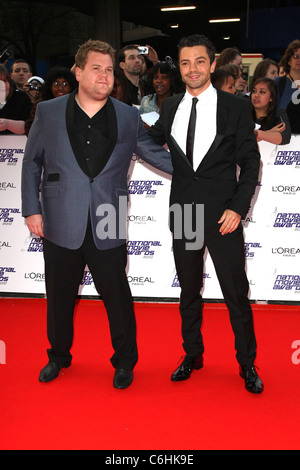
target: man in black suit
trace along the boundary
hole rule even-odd
[[[174,235],[178,227],[178,220],[171,221],[171,229],[173,233],[173,248],[178,277],[181,287],[180,311],[182,319],[183,345],[186,355],[179,367],[172,375],[172,381],[187,380],[190,376],[193,369],[202,369],[204,347],[201,333],[202,313],[202,298],[200,293],[203,283],[203,256],[206,246],[211,255],[225,300],[229,310],[231,323],[235,336],[236,357],[240,367],[240,376],[245,379],[246,389],[253,393],[262,393],[263,384],[256,371],[254,364],[256,356],[256,342],[253,325],[252,311],[248,297],[249,284],[245,272],[244,240],[241,219],[246,217],[258,180],[260,159],[247,100],[232,95],[213,88],[211,84],[211,74],[215,68],[215,48],[205,36],[196,35],[181,39],[179,46],[179,62],[182,78],[186,86],[186,93],[174,96],[164,101],[159,119],[149,132],[156,142],[162,144],[167,143],[171,152],[174,169],[170,201],[171,207],[181,207],[184,221],[187,216],[186,208],[192,208],[193,219],[189,223],[200,240],[199,232],[203,231],[204,243],[192,250],[189,245],[187,236],[178,237]],[[198,225],[196,208],[204,205],[204,227]],[[237,179],[237,164],[241,170]]]

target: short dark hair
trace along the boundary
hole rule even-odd
[[[80,46],[75,56],[75,60],[76,66],[83,70],[87,62],[88,58],[88,54],[92,51],[102,53],[110,56],[114,66],[115,62],[115,50],[109,43],[97,40],[90,39]]]
[[[31,66],[27,60],[20,58],[19,59],[15,59],[13,63],[11,65],[11,72],[12,72],[15,65],[20,63],[24,63],[28,65],[30,72],[32,72],[32,70]]]
[[[231,73],[223,68],[219,68],[214,71],[211,76],[211,81],[214,87],[220,88],[227,83],[229,77],[233,77],[234,81],[235,79],[235,77],[233,73]]]
[[[129,50],[135,50],[139,51],[139,49],[137,45],[125,45],[119,52],[119,63],[121,62],[125,62],[125,52]]]
[[[210,63],[212,64],[214,62],[215,58],[216,50],[214,45],[213,44],[206,36],[198,34],[194,34],[186,37],[183,37],[180,41],[178,45],[178,52],[179,56],[182,49],[182,48],[187,47],[202,46],[206,47],[207,53],[210,59]]]

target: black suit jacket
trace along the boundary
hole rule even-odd
[[[252,119],[248,100],[217,90],[217,134],[209,150],[196,171],[192,167],[185,154],[171,135],[172,124],[178,107],[184,95],[176,95],[163,101],[160,117],[156,124],[148,131],[154,140],[162,145],[167,143],[171,152],[174,171],[171,190],[170,204],[204,204],[205,218],[205,228],[219,228],[218,221],[226,209],[230,209],[241,215],[244,220],[246,216],[257,184],[260,164],[260,156],[254,132],[254,124]],[[238,167],[241,169],[237,179]]]

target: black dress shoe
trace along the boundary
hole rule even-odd
[[[50,362],[40,371],[39,381],[44,383],[53,381],[53,380],[57,378],[61,369],[70,367],[71,364],[69,364],[62,366],[55,362]]]
[[[201,356],[195,357],[197,358],[187,355],[186,355],[184,359],[180,365],[172,375],[171,377],[171,381],[175,382],[182,381],[189,379],[193,370],[199,370],[203,368],[203,357]]]
[[[240,366],[240,375],[245,381],[245,387],[247,391],[254,394],[258,394],[262,393],[264,389],[264,385],[257,373],[254,365],[249,365],[251,366]]]
[[[116,369],[113,382],[113,386],[117,389],[125,389],[129,387],[132,384],[133,380],[133,370],[123,369],[119,368],[121,369]]]

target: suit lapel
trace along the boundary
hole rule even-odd
[[[182,94],[174,95],[170,100],[169,102],[170,106],[167,118],[167,124],[168,134],[171,135],[171,132],[174,119],[175,115],[179,105],[182,100],[184,96],[184,93],[180,93]]]
[[[86,162],[84,153],[81,147],[77,142],[76,131],[74,123],[75,119],[75,97],[77,90],[70,94],[69,98],[67,102],[66,111],[66,124],[69,140],[74,154],[78,164],[84,173],[88,175],[89,173],[88,166],[84,163]]]
[[[106,165],[110,158],[117,142],[118,136],[118,128],[116,111],[114,106],[110,98],[109,98],[107,102],[107,114],[109,125],[109,141],[102,159],[100,159],[99,164],[97,171],[98,175],[100,174]]]
[[[168,134],[172,145],[177,153],[186,163],[192,167],[191,163],[190,163],[185,154],[171,134],[172,128],[173,123],[177,109],[185,94],[186,93],[182,93],[172,97],[172,100],[170,100],[170,108],[167,116],[167,120],[166,125]]]

